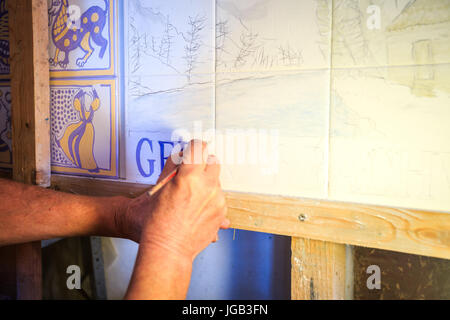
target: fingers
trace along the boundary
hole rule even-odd
[[[223,220],[223,221],[220,226],[221,229],[227,229],[229,228],[231,224],[230,220],[227,219]]]
[[[222,229],[227,229],[229,228],[231,223],[229,219],[226,218],[227,209],[226,204],[221,211],[222,220],[221,221],[219,228]],[[217,233],[215,240],[213,241],[214,243],[218,241],[219,240],[219,236]]]
[[[168,158],[167,159],[165,165],[158,179],[157,183],[158,183],[170,174],[177,168],[177,164],[175,164],[172,158],[172,156]],[[181,157],[183,156],[183,151],[179,152],[178,156]]]
[[[203,141],[199,140],[191,140],[184,151],[183,158],[183,164],[190,165],[198,165],[202,167],[203,170],[206,165],[207,157],[208,156],[207,143]]]
[[[225,218],[225,221],[224,219],[220,226],[220,229],[227,229],[229,228],[231,223],[230,222],[229,220]],[[213,240],[213,243],[217,242],[218,240],[219,242],[219,234],[217,234],[215,238],[215,240]]]
[[[218,189],[219,187],[219,191],[216,202],[217,214],[219,220],[217,221],[220,223],[219,228],[221,229],[225,229],[229,228],[230,224],[230,221],[226,218],[227,214],[227,203],[225,195],[221,189],[219,184]]]
[[[209,155],[207,161],[206,167],[205,168],[205,172],[215,178],[218,178],[220,174],[220,166],[219,161],[217,157],[213,155]]]
[[[194,172],[202,170],[215,179],[219,178],[220,172],[220,166],[219,161],[217,157],[213,155],[208,155],[208,148],[207,143],[199,140],[192,140],[187,146],[183,153],[183,161],[181,166],[179,170],[182,175],[189,172]]]
[[[219,180],[220,172],[220,165],[217,157],[208,154],[207,143],[197,140],[192,140],[186,147],[183,152],[181,165],[178,168],[178,173],[174,180],[174,186],[178,186],[180,190],[184,190],[193,197],[205,197],[201,202],[201,210],[195,210],[192,216],[185,218],[192,218],[205,227],[201,228],[207,233],[206,241],[215,242],[219,239],[217,232],[221,229],[226,229],[230,227],[230,222],[226,217],[227,208],[225,196],[221,189]],[[161,176],[169,174],[175,169],[174,160],[168,160]]]
[[[217,234],[214,234],[212,239],[211,242],[216,243],[219,239],[219,237],[217,232],[221,229],[227,229],[229,228],[231,223],[230,223],[229,219],[226,218],[227,211],[226,202],[225,198],[223,194],[221,194],[213,201],[214,205],[208,210],[212,210],[210,214],[213,218],[214,222],[213,223],[215,227],[214,229],[216,233]]]

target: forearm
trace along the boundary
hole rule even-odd
[[[90,235],[113,236],[120,236],[117,226],[120,222],[116,218],[121,216],[122,210],[126,210],[127,199],[120,197],[103,198],[74,195],[22,184],[0,178],[0,246],[52,238]]]
[[[187,257],[172,249],[169,245],[165,246],[148,241],[144,236],[140,243],[139,250],[133,273],[125,299],[150,300],[178,300],[185,299],[189,286],[192,269],[192,259]]]

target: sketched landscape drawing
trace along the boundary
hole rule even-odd
[[[450,145],[446,142],[450,137],[450,130],[447,122],[450,117],[450,12],[450,0],[361,1],[339,0],[333,3],[333,57],[330,112],[329,198],[338,200],[439,210],[447,210],[450,205]],[[379,29],[370,29],[365,26],[369,15],[366,10],[369,5],[378,5],[381,21]]]
[[[137,97],[166,92],[175,92],[191,85],[203,84],[212,81],[199,80],[196,74],[213,73],[212,64],[212,40],[210,36],[213,32],[211,12],[206,8],[197,5],[188,12],[183,8],[181,1],[174,6],[163,1],[154,1],[134,0],[128,2],[128,57],[129,91],[132,96]],[[177,84],[172,86],[155,88],[149,87],[145,78],[151,75],[161,76],[165,75],[180,76]],[[180,11],[174,10],[177,5]]]
[[[201,121],[204,129],[213,128],[218,130],[258,128],[273,129],[279,133],[279,175],[265,175],[253,168],[233,165],[223,167],[223,186],[229,190],[298,196],[441,210],[450,206],[450,129],[446,122],[450,114],[450,0],[304,0],[222,0],[210,1],[194,0],[180,10],[183,1],[164,1],[130,0],[126,12],[127,74],[126,90],[127,108],[126,130],[130,147],[134,148],[141,137],[165,137],[176,128],[192,128],[192,122]],[[126,170],[133,181],[149,181],[139,175],[131,163]]]

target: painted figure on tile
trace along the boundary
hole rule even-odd
[[[11,131],[10,114],[11,116],[10,108],[11,100],[11,96],[10,92],[3,93],[0,89],[0,163],[11,164],[12,148]]]
[[[61,148],[65,155],[76,167],[87,170],[92,173],[100,172],[94,156],[94,151],[95,133],[92,121],[95,113],[100,107],[100,100],[96,90],[94,88],[90,94],[81,88],[74,98],[73,103],[74,108],[79,114],[80,119],[78,122],[70,124],[66,129],[62,137],[57,140],[57,145]]]
[[[77,59],[76,63],[79,67],[83,67],[92,55],[94,51],[91,40],[100,48],[99,56],[102,60],[108,45],[108,41],[101,35],[106,24],[109,4],[109,0],[104,0],[105,4],[105,10],[97,6],[92,6],[80,16],[79,27],[75,24],[75,21],[71,21],[69,11],[69,0],[53,0],[49,10],[49,27],[53,19],[53,24],[51,28],[51,38],[56,48],[55,56],[49,59],[52,66],[59,66],[65,69],[69,63],[69,53],[77,48],[81,48],[85,55]],[[64,53],[64,60],[60,60],[60,53]]]
[[[7,0],[0,0],[0,74],[9,74],[9,58],[10,54],[9,47],[9,36],[8,23],[8,19]]]

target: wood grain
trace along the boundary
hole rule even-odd
[[[15,246],[9,246],[0,248],[0,300],[6,300],[13,299],[17,296],[16,275],[16,265],[15,261],[16,257],[16,250]]]
[[[306,199],[227,192],[228,215],[234,228],[292,236],[346,244],[377,248],[443,258],[450,259],[450,214],[424,211],[403,209]],[[122,195],[130,197],[136,196],[148,190],[152,186],[141,184],[136,184],[57,175],[52,175],[52,186],[62,191],[101,196],[116,195]]]
[[[51,178],[51,188],[57,190],[75,194],[97,196],[125,196],[131,198],[136,197],[151,189],[151,185],[135,183],[128,183],[110,180],[84,177],[78,177],[63,175],[53,174]]]
[[[48,33],[47,0],[8,0],[10,47],[12,114],[13,170],[13,180],[46,187],[50,185],[50,139],[49,94]],[[16,282],[17,286],[16,299],[42,299],[42,287],[41,246],[40,241],[16,246],[15,257]]]
[[[230,193],[228,197],[229,216],[232,222],[233,227],[245,229],[307,238],[390,250],[445,258],[450,259],[450,214],[375,206],[305,199],[299,199],[271,196]]]
[[[18,181],[43,186],[50,186],[50,120],[49,113],[50,105],[48,49],[48,16],[46,0],[15,0],[8,1],[9,19],[11,78],[12,111],[13,173],[13,178]]]
[[[301,238],[297,238],[293,237],[291,245],[291,300],[342,300],[346,298],[352,298],[346,290],[346,276],[351,276],[346,271],[346,250],[345,245],[341,244]]]
[[[16,279],[17,299],[22,300],[38,300],[42,299],[42,272],[41,249],[41,244],[40,240],[35,242],[27,243],[15,246],[16,248]]]

